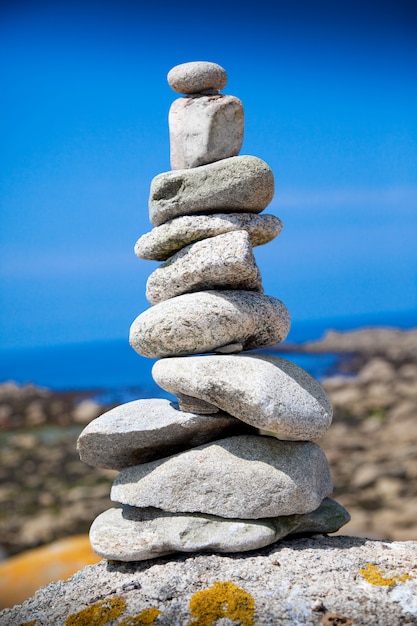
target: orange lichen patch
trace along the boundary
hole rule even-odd
[[[409,574],[397,575],[391,577],[387,577],[382,574],[376,565],[368,563],[365,569],[359,570],[359,572],[365,579],[368,583],[379,586],[393,586],[400,582],[404,582],[412,578]]]
[[[33,621],[22,623],[17,626],[35,626],[37,620],[33,620]]]
[[[98,602],[70,616],[66,619],[65,626],[102,626],[111,620],[115,620],[122,614],[125,609],[126,604],[124,598],[117,597]]]
[[[22,602],[33,595],[36,590],[54,581],[66,579],[87,565],[97,563],[102,559],[93,552],[87,535],[77,535],[69,538],[60,540],[43,547],[33,549],[8,559],[0,563],[0,609],[11,607]]]
[[[197,620],[192,621],[188,626],[213,626],[216,620],[223,618],[228,618],[234,621],[240,622],[242,626],[253,626],[254,622],[254,613],[255,603],[253,597],[248,593],[231,582],[215,582],[213,586],[206,590],[196,592],[190,600],[190,609],[193,616],[197,617]]]
[[[119,626],[153,626],[155,620],[161,612],[161,611],[155,608],[151,608],[149,609],[144,609],[140,614],[135,617],[129,617],[122,620],[119,624]]]

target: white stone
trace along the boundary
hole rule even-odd
[[[172,394],[185,394],[211,404],[245,422],[282,439],[295,440],[314,440],[320,438],[330,426],[332,418],[332,407],[329,399],[321,385],[304,370],[296,365],[277,356],[264,354],[237,354],[233,355],[210,355],[158,360],[153,366],[152,375],[158,385]]]
[[[271,202],[274,192],[274,177],[271,169],[263,160],[253,156],[236,156],[199,167],[165,172],[158,175],[152,180],[149,201],[149,215],[151,224],[156,227],[175,217],[203,213],[222,213],[229,212],[260,213]]]
[[[180,411],[177,405],[165,399],[142,399],[120,405],[103,414],[92,422],[83,430],[78,439],[77,448],[82,461],[92,466],[120,470],[124,468],[168,456],[182,450],[219,438],[239,432],[241,422],[232,417],[221,413],[201,415]]]
[[[252,550],[269,545],[290,534],[303,532],[312,533],[335,532],[350,520],[350,516],[342,506],[333,500],[326,498],[317,510],[303,515],[294,515],[256,520],[230,519],[199,513],[169,513],[153,508],[141,509],[127,506],[115,507],[104,512],[95,519],[90,529],[90,540],[93,550],[103,558],[121,561],[136,561],[149,559],[175,552],[212,552],[229,553]]]
[[[171,168],[175,170],[195,167],[238,155],[242,145],[244,132],[244,116],[242,103],[239,99],[233,96],[219,94],[208,96],[191,96],[177,99],[172,104],[169,111],[170,159]]]
[[[331,493],[333,488],[327,459],[320,447],[312,442],[284,442],[271,437],[251,435],[241,435],[223,439],[188,450],[167,458],[125,469],[115,478],[111,492],[111,500],[137,507],[153,507],[172,512],[201,512],[228,518],[257,519],[267,517],[308,513],[317,509],[323,499]]]
[[[235,343],[241,343],[245,351],[282,342],[289,332],[290,324],[289,312],[283,303],[276,298],[249,291],[229,290],[217,291],[213,290],[180,295],[160,303],[142,313],[133,323],[130,330],[130,345],[142,356],[155,358],[212,352],[221,347]]]
[[[146,286],[146,296],[149,302],[153,305],[184,293],[220,288],[229,289],[252,290],[263,293],[261,277],[254,256],[248,233],[244,231],[233,231],[197,242],[185,247],[162,264],[149,276]]]
[[[213,62],[201,61],[195,61],[178,65],[172,68],[169,72],[167,78],[170,87],[175,91],[186,94],[192,94],[207,91],[218,91],[224,88],[228,79],[226,71],[219,65]]]
[[[135,246],[135,255],[142,259],[163,261],[187,245],[211,237],[236,230],[247,230],[252,246],[262,245],[274,239],[280,232],[283,226],[281,220],[274,215],[266,214],[238,213],[221,214],[209,215],[194,215],[177,217],[153,229],[139,238]]]

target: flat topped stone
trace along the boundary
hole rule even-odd
[[[296,365],[277,356],[264,354],[237,354],[233,355],[212,355],[165,359],[157,361],[153,366],[152,375],[156,383],[165,390],[181,398],[182,394],[202,400],[226,412],[247,423],[282,439],[295,440],[314,440],[320,438],[330,426],[332,418],[332,407],[329,399],[321,385],[304,370]]]
[[[262,282],[259,269],[255,260],[248,233],[244,231],[234,231],[200,241],[187,246],[174,255],[165,263],[160,266],[149,276],[146,286],[146,297],[152,305],[184,293],[223,288],[229,289],[252,290],[263,293]]]
[[[143,356],[154,358],[213,352],[221,347],[241,343],[245,351],[278,343],[284,340],[290,329],[290,315],[285,305],[278,299],[252,291],[228,290],[213,290],[184,294],[164,301],[143,312],[133,323],[130,330],[130,343],[134,350]]]
[[[274,192],[274,178],[271,168],[261,159],[254,156],[245,155],[232,157],[194,168],[163,172],[152,179],[149,200],[149,215],[152,226],[158,226],[171,219],[183,215],[223,213],[228,212],[260,213],[271,202]]]
[[[262,245],[274,239],[280,232],[283,225],[280,219],[274,215],[266,214],[238,213],[220,213],[211,215],[190,215],[178,217],[154,228],[140,237],[135,246],[135,255],[144,260],[156,260],[163,261],[187,245],[204,239],[236,230],[247,230],[252,246]]]
[[[167,75],[167,79],[170,86],[174,91],[185,94],[189,94],[200,93],[206,91],[219,91],[224,88],[227,83],[228,77],[226,72],[223,67],[213,62],[201,61],[194,61],[180,64],[172,68]]]
[[[92,466],[120,470],[124,468],[168,456],[185,449],[202,444],[217,438],[244,432],[242,423],[230,416],[222,413],[199,415],[179,410],[177,404],[165,399],[142,399],[120,405],[105,413],[88,424],[78,438],[77,447],[81,460]]]
[[[228,518],[257,519],[267,517],[308,513],[317,509],[323,499],[331,493],[333,488],[328,462],[324,453],[317,444],[309,442],[283,442],[272,437],[251,435],[241,435],[215,441],[161,460],[125,469],[116,477],[111,490],[111,500],[137,507],[153,507],[172,512],[201,512]]]
[[[127,506],[118,506],[104,512],[95,519],[90,529],[90,540],[93,550],[103,558],[120,561],[136,561],[148,559],[176,552],[210,552],[231,553],[252,550],[269,545],[288,535],[299,533],[331,533],[337,531],[350,520],[350,516],[343,506],[327,497],[315,511],[306,514],[266,518],[260,520],[230,519],[199,513],[170,513],[152,508],[141,509]]]
[[[179,98],[173,102],[170,108],[168,117],[170,140],[170,163],[173,170],[195,167],[238,155],[242,145],[244,132],[244,116],[242,103],[237,97],[227,95],[218,94],[209,96],[198,95]]]

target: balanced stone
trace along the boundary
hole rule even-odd
[[[180,295],[160,303],[140,314],[133,323],[130,330],[130,345],[142,356],[155,358],[212,352],[219,348],[235,343],[241,343],[245,351],[275,344],[283,341],[289,332],[290,324],[289,312],[283,303],[278,299],[251,291],[229,290],[218,291],[214,290]]]
[[[176,552],[190,552],[213,551],[223,553],[229,553],[252,550],[269,545],[288,535],[296,533],[332,533],[348,522],[350,517],[346,510],[334,500],[326,497],[317,510],[306,514],[266,518],[258,520],[236,519],[228,519],[213,515],[193,513],[171,513],[152,508],[138,508],[126,506],[117,506],[106,511],[96,518],[90,529],[90,540],[93,550],[101,557],[112,560],[125,561],[138,561],[157,557]]]
[[[177,405],[165,399],[143,399],[126,403],[116,407],[105,413],[88,424],[79,437],[77,447],[81,460],[92,466],[97,467],[120,470],[124,468],[162,458],[183,450],[205,443],[217,438],[245,432],[243,423],[233,417],[220,413],[213,415],[200,415],[179,411]]]
[[[161,173],[152,179],[149,201],[149,217],[153,226],[157,226],[175,217],[192,214],[207,213],[241,212],[261,213],[271,201],[274,193],[274,177],[271,169],[262,159],[252,156],[236,156],[198,167]]]
[[[200,93],[206,91],[218,91],[224,88],[228,79],[226,71],[219,65],[212,62],[199,61],[184,63],[176,66],[169,71],[167,78],[169,84],[174,91],[185,94],[189,94]]]
[[[264,354],[211,355],[158,360],[153,367],[152,374],[156,383],[165,390],[180,397],[184,394],[202,400],[243,421],[281,439],[309,441],[317,439],[323,435],[331,424],[332,416],[331,402],[321,385],[304,370],[296,365],[277,356]]]
[[[218,288],[248,290],[252,290],[263,293],[261,276],[253,254],[249,236],[246,231],[234,231],[203,240],[185,247],[160,266],[149,276],[146,286],[146,297],[152,305],[184,293]]]
[[[266,214],[237,213],[210,215],[194,215],[177,217],[153,229],[139,238],[135,246],[135,255],[142,259],[163,261],[185,246],[200,240],[236,230],[247,230],[252,246],[262,245],[274,239],[280,232],[282,228],[282,221],[274,215]]]
[[[169,116],[170,151],[170,162],[172,170],[196,167],[230,157],[238,155],[242,145],[244,130],[244,116],[242,103],[239,99],[233,96],[219,94],[210,96],[191,96],[175,100],[170,107]]]
[[[327,459],[320,447],[313,442],[283,442],[272,437],[252,435],[241,435],[215,441],[163,459],[125,469],[116,477],[111,490],[111,500],[137,507],[153,507],[172,512],[202,512],[229,518],[257,519],[267,517],[308,513],[318,508],[323,499],[331,493],[333,488]]]

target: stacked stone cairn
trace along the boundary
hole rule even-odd
[[[176,66],[167,74],[170,87],[183,95],[172,103],[169,114],[171,171],[159,174],[152,180],[149,203],[150,221],[154,228],[139,239],[134,250],[141,259],[164,261],[149,277],[145,293],[152,306],[136,318],[131,327],[130,344],[139,354],[156,360],[151,373],[158,386],[177,397],[177,403],[164,399],[141,399],[115,407],[90,423],[79,436],[78,448],[81,459],[91,466],[120,470],[111,488],[111,499],[120,504],[97,516],[90,529],[90,542],[96,554],[111,560],[136,561],[173,553],[198,551],[239,552],[263,547],[291,534],[335,532],[351,518],[341,505],[328,497],[333,489],[328,460],[317,442],[331,424],[332,406],[321,385],[304,370],[264,349],[284,341],[290,329],[290,315],[282,301],[264,294],[252,247],[267,243],[279,234],[282,224],[278,217],[262,213],[274,195],[274,176],[268,164],[254,156],[238,156],[243,141],[244,119],[242,103],[237,97],[220,94],[228,79],[225,70],[213,62],[192,62]]]

